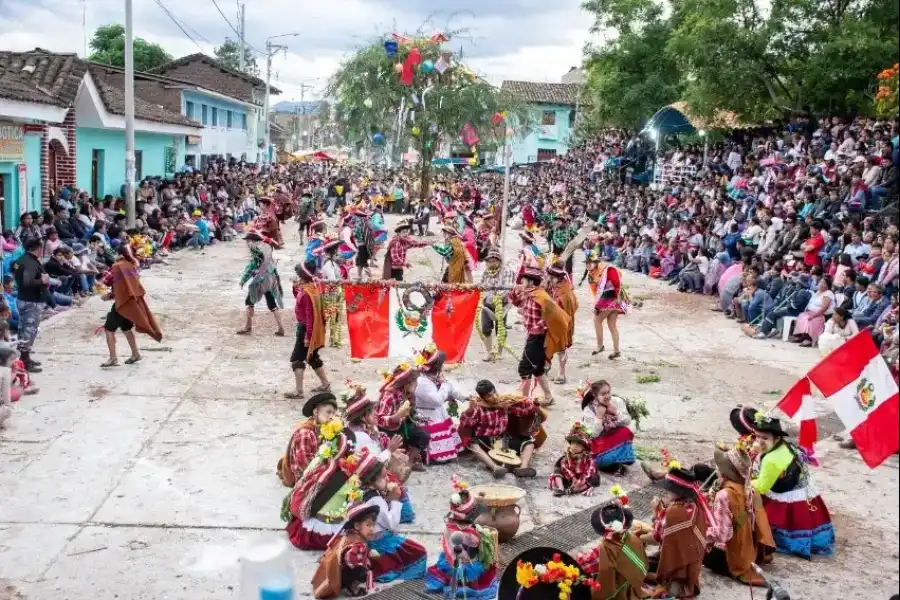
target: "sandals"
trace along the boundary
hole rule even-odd
[[[503,479],[506,475],[508,471],[505,467],[501,467],[497,466],[493,471],[493,475],[495,479]]]
[[[285,331],[282,329],[278,330],[277,330],[274,335],[277,337],[285,337]]]
[[[602,346],[600,347],[594,351],[592,351],[592,356],[595,356],[602,353],[605,349],[605,346]]]
[[[319,393],[330,392],[331,390],[331,384],[329,383],[330,384],[321,385],[311,389],[310,392],[316,394],[314,393]]]
[[[128,365],[134,364],[142,360],[142,356],[140,355],[136,355],[138,356],[132,356],[125,360],[124,362],[127,366]]]
[[[559,385],[563,385],[567,383],[567,378],[565,377],[559,377],[555,379],[554,378],[554,383]]]
[[[111,368],[119,366],[119,363],[117,359],[109,359],[100,365],[101,368]]]
[[[236,335],[249,335],[252,333],[252,329],[245,329],[247,328],[236,331]]]
[[[813,344],[811,340],[803,340],[799,345],[799,347],[808,348],[812,347]]]
[[[301,392],[294,391],[290,392],[284,392],[284,398],[292,400],[302,400],[305,398],[305,394]]]
[[[524,468],[518,468],[514,470],[514,473],[517,478],[525,478],[530,479],[535,478],[537,474],[535,469],[530,467]]]
[[[610,360],[614,360],[620,357],[621,355],[621,353],[617,351],[609,355],[608,358]]]
[[[552,396],[550,397],[545,399],[537,403],[539,407],[547,408],[555,405],[555,400]]]

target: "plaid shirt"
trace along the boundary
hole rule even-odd
[[[303,428],[297,428],[292,435],[289,445],[288,454],[289,467],[299,482],[304,471],[316,454],[318,450],[319,442],[317,433],[315,429]]]
[[[407,253],[409,249],[429,246],[430,242],[420,242],[407,237],[403,238],[397,237],[392,242],[390,246],[390,259],[392,268],[397,269],[402,269],[406,267],[407,261]]]
[[[533,400],[525,398],[520,402],[512,406],[507,410],[486,408],[481,406],[473,405],[459,418],[461,426],[471,429],[474,437],[498,438],[506,434],[508,427],[510,415],[524,417],[533,415],[536,409]]]
[[[591,487],[586,481],[597,474],[596,466],[590,452],[583,452],[579,455],[573,456],[567,452],[560,462],[559,466],[560,472],[564,478],[572,482],[571,489],[580,491],[586,487]]]
[[[389,389],[385,389],[381,394],[378,406],[376,410],[377,422],[379,428],[390,432],[396,432],[401,426],[403,419],[397,417],[397,413],[405,400],[403,392],[399,390]]]
[[[348,543],[343,549],[341,559],[342,565],[352,569],[362,567],[370,570],[370,559],[369,561],[370,550],[365,542]]]
[[[481,281],[481,285],[487,287],[514,287],[515,273],[504,266],[502,266],[494,272],[486,269],[482,275]],[[483,291],[481,298],[489,305],[493,303],[494,296],[497,294],[504,294],[504,292]]]
[[[540,305],[530,296],[530,293],[522,288],[516,288],[509,293],[508,300],[517,307],[525,328],[528,335],[541,335],[547,331],[547,325],[543,318]]]

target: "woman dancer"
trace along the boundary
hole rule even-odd
[[[465,399],[459,390],[443,376],[443,366],[446,359],[445,353],[436,349],[435,345],[431,344],[416,355],[415,362],[420,371],[415,392],[416,422],[429,434],[430,439],[425,459],[427,464],[448,462],[456,459],[461,448],[461,438],[453,421],[447,411],[446,404],[451,401],[460,402]]]
[[[605,322],[611,334],[613,343],[613,352],[608,358],[612,360],[621,356],[619,342],[619,332],[617,324],[618,316],[627,312],[628,304],[627,296],[622,287],[621,276],[619,270],[611,264],[601,264],[599,273],[597,277],[597,293],[599,297],[594,308],[594,322],[597,345],[597,349],[591,353],[596,356],[604,351],[603,326]]]

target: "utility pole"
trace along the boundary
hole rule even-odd
[[[510,188],[512,147],[511,142],[511,137],[508,131],[504,143],[504,167],[503,202],[501,214],[500,235],[499,243],[501,256],[501,262],[505,267],[506,243],[506,238],[508,215]]]
[[[128,227],[134,227],[136,218],[135,197],[135,122],[134,71],[133,38],[133,0],[125,0],[125,131],[125,193],[126,221]]]
[[[270,87],[272,59],[273,53],[284,50],[286,54],[287,46],[274,44],[270,40],[283,37],[296,37],[300,33],[290,33],[271,36],[266,39],[266,78],[265,83],[264,120],[264,126],[265,162],[270,163],[271,159],[270,150],[271,142],[269,112],[270,108]]]
[[[240,46],[239,57],[239,69],[241,72],[245,72],[245,36],[246,38],[245,29],[245,6],[242,2],[239,6],[239,42]]]

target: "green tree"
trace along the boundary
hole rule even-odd
[[[419,153],[419,190],[424,194],[429,189],[432,161],[440,143],[457,139],[466,123],[471,123],[480,138],[479,148],[496,146],[504,139],[507,126],[512,125],[520,132],[531,125],[528,112],[520,101],[476,76],[454,57],[451,66],[442,73],[437,69],[427,73],[421,64],[415,68],[411,87],[402,83],[396,68],[404,63],[414,47],[421,53],[422,61],[435,65],[447,50],[440,44],[427,39],[416,38],[409,44],[401,44],[395,56],[388,57],[381,38],[362,48],[344,62],[330,80],[327,94],[335,100],[339,128],[349,142],[371,144],[374,134],[383,133],[394,148],[404,148],[410,143]],[[494,114],[504,112],[508,114],[506,123],[493,125]]]
[[[230,38],[226,37],[225,42],[214,49],[214,56],[221,62],[234,70],[238,70],[240,66],[240,44]],[[254,75],[258,75],[259,71],[258,64],[251,50],[245,46],[244,51],[244,62],[245,72]]]
[[[97,28],[89,44],[92,51],[88,60],[116,66],[124,66],[125,62],[124,52],[125,48],[125,30],[123,26],[118,24],[111,24]],[[136,71],[147,71],[163,65],[173,60],[172,56],[165,51],[162,47],[138,37],[133,39],[134,67]]]

